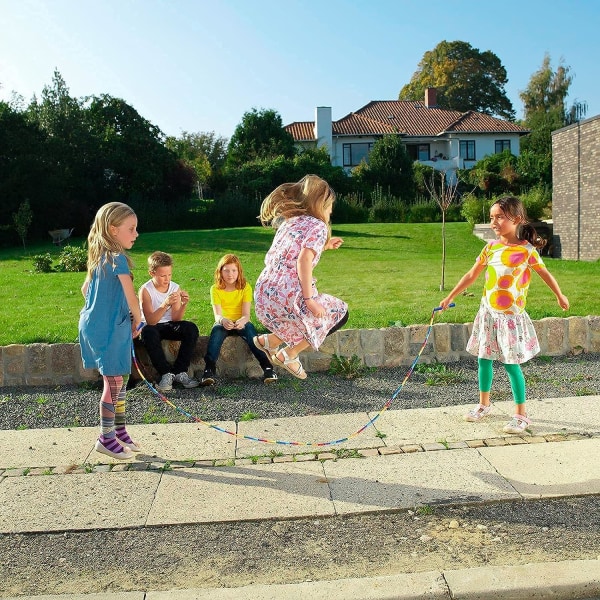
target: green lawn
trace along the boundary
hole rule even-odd
[[[441,224],[357,224],[334,226],[334,234],[344,238],[345,243],[339,250],[325,252],[315,271],[320,291],[334,294],[348,302],[351,315],[347,327],[353,329],[386,327],[393,323],[406,325],[428,323],[432,310],[470,267],[483,246],[483,241],[473,236],[467,223],[447,223],[446,292],[441,292]],[[61,251],[48,243],[22,249],[0,250],[3,279],[0,289],[0,344],[43,342],[76,342],[78,317],[83,301],[80,290],[85,273],[34,274],[32,256],[48,252],[56,259]],[[254,284],[273,236],[273,230],[259,227],[213,230],[144,233],[140,223],[141,234],[130,253],[135,263],[134,275],[136,288],[147,280],[146,258],[154,249],[168,252],[174,256],[174,280],[190,292],[191,299],[186,317],[196,322],[202,335],[208,335],[213,321],[208,292],[217,262],[224,253],[233,252],[239,256],[249,281]],[[547,258],[546,263],[571,301],[571,309],[565,313],[559,308],[553,294],[535,274],[529,293],[528,312],[534,320],[550,316],[560,316],[600,314],[600,305],[595,294],[590,293],[590,281],[598,276],[598,263],[555,260]],[[455,308],[437,316],[437,322],[467,322],[472,320],[478,307],[483,281],[483,275],[468,294],[457,298]],[[82,244],[84,239],[73,238],[71,244]]]

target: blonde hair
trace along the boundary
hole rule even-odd
[[[173,266],[173,261],[172,256],[167,253],[160,251],[155,251],[147,259],[149,271],[150,273],[154,273],[158,268],[168,266]]]
[[[215,285],[220,289],[224,289],[226,286],[225,282],[222,276],[222,271],[223,267],[229,264],[234,264],[238,270],[238,277],[235,286],[237,290],[243,290],[246,286],[246,280],[240,260],[235,254],[225,254],[219,261],[214,274]]]
[[[110,234],[110,226],[119,227],[125,219],[131,216],[135,216],[135,212],[128,205],[118,202],[112,202],[102,206],[96,214],[88,236],[88,245],[87,278],[91,279],[93,272],[100,264],[104,265],[112,255],[117,254],[124,253],[124,249],[120,243]],[[133,266],[131,259],[125,254],[130,270]]]
[[[336,196],[334,191],[325,180],[316,175],[307,175],[295,183],[285,183],[279,186],[265,198],[261,205],[259,218],[263,226],[271,226],[278,228],[282,221],[291,217],[303,215],[310,215],[329,225],[329,219],[325,217],[324,210],[334,203]]]

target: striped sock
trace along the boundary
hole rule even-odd
[[[124,453],[124,450],[117,440],[115,428],[115,406],[118,400],[123,384],[123,378],[118,376],[103,376],[104,380],[104,387],[100,403],[100,431],[99,442],[108,450],[116,454]]]
[[[116,454],[123,453],[125,449],[118,442],[113,430],[112,435],[113,436],[102,434],[98,438],[100,443],[108,450]]]
[[[127,444],[135,444],[135,443],[131,438],[128,433],[125,426],[121,426],[123,427],[116,427],[115,430],[116,438],[121,441]]]
[[[123,382],[118,394],[115,404],[115,418],[114,420],[116,436],[119,440],[125,443],[134,443],[126,430],[126,421],[125,406],[126,388],[129,376],[127,375],[123,377]]]

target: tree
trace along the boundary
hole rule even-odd
[[[458,189],[460,180],[455,175],[444,170],[433,170],[429,179],[424,178],[424,184],[429,194],[437,203],[441,209],[442,217],[442,265],[440,291],[444,291],[445,287],[446,240],[446,212],[458,196]]]
[[[437,102],[439,107],[464,112],[471,110],[512,120],[516,117],[512,104],[506,95],[504,87],[508,81],[506,70],[502,65],[500,60],[491,50],[481,52],[466,42],[458,41],[450,42],[442,41],[432,50],[425,53],[409,83],[402,88],[399,94],[399,100],[423,101],[426,87],[435,87],[437,91]]]
[[[384,136],[375,142],[369,155],[368,164],[359,166],[356,171],[357,182],[367,184],[367,191],[372,191],[376,186],[380,186],[384,192],[400,198],[407,202],[413,202],[415,195],[415,185],[413,163],[400,136],[393,134]]]
[[[194,170],[197,176],[199,197],[203,198],[203,187],[209,186],[212,178],[221,172],[225,162],[227,146],[227,139],[210,132],[189,133],[184,131],[180,137],[167,137],[165,145]]]
[[[30,205],[28,200],[26,200],[21,203],[17,212],[12,214],[13,218],[14,227],[23,244],[24,250],[26,246],[25,242],[27,234],[33,218],[33,216]]]
[[[252,110],[244,114],[242,121],[236,128],[228,146],[227,159],[227,168],[234,169],[247,162],[259,159],[268,159],[280,156],[287,158],[292,158],[296,152],[293,137],[284,129],[280,115],[273,109]]]
[[[36,216],[31,231],[47,235],[46,219],[42,216],[46,197],[44,184],[51,174],[47,164],[43,158],[45,138],[36,125],[28,121],[27,116],[6,103],[0,101],[0,226],[4,232],[13,228],[12,216],[27,199]],[[11,243],[6,235],[6,239],[2,243]]]
[[[552,69],[550,56],[546,52],[541,67],[531,77],[527,88],[519,94],[524,106],[524,124],[531,132],[523,141],[522,148],[540,155],[551,157],[552,147],[551,132],[579,120],[584,117],[587,111],[587,106],[585,102],[576,101],[568,108],[566,100],[573,77],[570,73],[571,69],[560,61],[556,71]]]

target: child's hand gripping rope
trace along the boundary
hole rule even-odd
[[[137,360],[132,341],[132,357],[136,368],[140,376],[150,390],[168,405],[181,414],[194,421],[221,432],[232,436],[236,438],[269,444],[274,444],[290,446],[297,446],[318,447],[331,446],[340,444],[358,436],[377,420],[385,411],[389,409],[413,371],[427,343],[431,333],[436,312],[444,310],[440,305],[432,310],[431,317],[423,344],[399,387],[394,392],[390,398],[376,415],[355,432],[345,437],[328,441],[320,442],[309,442],[265,439],[239,434],[203,420],[189,413],[173,403],[160,392],[144,377]],[[456,305],[451,302],[446,308],[451,308]],[[143,327],[144,323],[141,323],[139,329]]]

